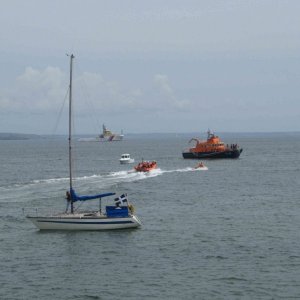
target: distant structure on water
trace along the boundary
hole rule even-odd
[[[124,135],[121,131],[121,134],[114,133],[106,128],[105,124],[103,124],[102,127],[102,134],[94,138],[83,138],[79,139],[79,141],[90,142],[109,142],[118,141],[122,141],[124,137]]]
[[[111,131],[106,128],[105,124],[103,124],[102,129],[103,127],[103,132],[99,136],[100,141],[122,141],[124,136],[122,132],[121,133],[121,134],[112,133]]]

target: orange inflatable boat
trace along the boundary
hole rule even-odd
[[[152,162],[147,161],[143,161],[141,162],[136,166],[133,168],[138,172],[148,172],[156,168],[157,168],[157,164],[156,161],[150,161]]]

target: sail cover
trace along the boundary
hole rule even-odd
[[[115,195],[115,193],[106,193],[94,195],[80,196],[77,195],[73,189],[70,189],[71,198],[73,202],[79,201],[83,201],[97,199],[109,196]]]

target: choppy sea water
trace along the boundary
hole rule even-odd
[[[194,170],[197,161],[181,159],[181,150],[187,146],[187,140],[180,138],[158,139],[135,139],[112,143],[76,143],[75,187],[78,193],[108,192],[127,193],[143,225],[141,229],[98,232],[39,232],[25,217],[23,212],[42,211],[61,211],[65,209],[64,195],[68,187],[67,146],[65,140],[0,141],[1,164],[0,183],[0,268],[0,299],[243,299],[300,299],[300,206],[299,202],[300,160],[300,135],[282,135],[277,136],[251,137],[241,137],[227,142],[238,142],[244,150],[240,158],[235,160],[205,160],[208,171]],[[132,172],[133,165],[120,165],[118,161],[122,153],[129,153],[137,160],[157,160],[159,168],[149,175]]]

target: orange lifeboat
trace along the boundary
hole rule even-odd
[[[237,144],[226,145],[221,141],[219,137],[209,131],[208,132],[207,141],[202,141],[193,137],[190,141],[195,141],[196,143],[194,147],[190,148],[182,153],[184,158],[196,159],[211,158],[238,158],[242,151]]]
[[[148,172],[152,170],[157,168],[157,165],[156,161],[143,161],[141,162],[133,168],[138,172]]]

